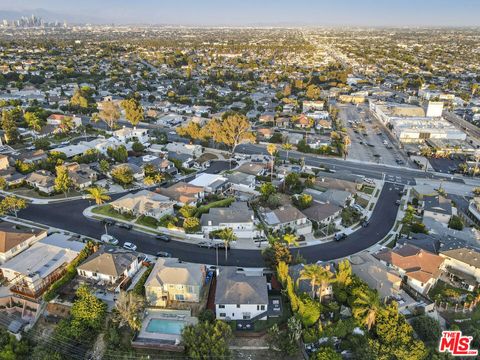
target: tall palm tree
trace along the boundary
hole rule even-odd
[[[223,228],[218,234],[219,238],[224,242],[225,246],[225,259],[227,262],[228,258],[228,254],[227,256],[228,248],[230,243],[237,240],[237,237],[234,232],[232,228]]]
[[[345,287],[350,285],[352,281],[352,271],[351,266],[349,261],[345,259],[338,264],[338,271],[337,271],[335,279],[337,284],[344,288]]]
[[[270,155],[272,157],[271,172],[271,182],[273,178],[274,162],[275,160],[273,156],[277,150],[277,146],[274,144],[272,143],[267,145],[267,151]]]
[[[292,234],[285,234],[283,237],[283,241],[287,243],[288,246],[298,246],[299,244],[297,240],[298,240],[298,237],[296,235]]]
[[[60,121],[59,127],[63,133],[67,133],[68,132],[74,128],[74,125],[73,118],[69,116],[63,116]]]
[[[104,188],[96,187],[92,187],[88,189],[87,188],[88,193],[86,198],[94,200],[97,205],[101,205],[105,202],[110,200],[110,196],[109,196]]]
[[[293,145],[289,143],[284,143],[282,146],[283,150],[287,151],[286,152],[286,159],[288,162],[289,158],[289,151],[293,149]]]
[[[311,264],[309,265],[305,265],[303,269],[300,271],[300,275],[297,280],[297,287],[301,280],[307,280],[310,282],[312,294],[312,298],[316,297],[315,296],[315,286],[319,283],[320,277],[320,272],[319,270],[320,266],[316,264]]]
[[[379,296],[377,292],[368,290],[366,291],[360,289],[354,292],[354,296],[357,296],[353,303],[352,315],[368,328],[369,331],[375,323],[378,315],[382,310],[382,305]]]
[[[349,136],[348,135],[344,135],[342,140],[343,142],[344,161],[346,158],[348,154],[348,148],[351,144],[351,140]]]
[[[320,304],[322,301],[322,297],[325,291],[335,280],[334,274],[328,269],[324,267],[319,265],[319,294],[318,294]]]

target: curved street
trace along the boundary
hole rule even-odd
[[[345,257],[370,247],[385,237],[394,225],[398,209],[395,201],[399,199],[399,191],[403,189],[403,186],[386,182],[374,210],[368,227],[359,229],[347,238],[338,242],[334,241],[322,244],[292,249],[293,254],[300,253],[309,263],[335,259]],[[76,200],[42,205],[32,205],[19,213],[19,217],[28,220],[98,239],[104,232],[104,226],[98,221],[86,218],[82,214],[83,210],[90,205],[88,200]],[[138,246],[138,250],[147,254],[154,254],[158,251],[164,251],[168,252],[184,261],[211,264],[217,264],[216,250],[212,249],[200,248],[194,244],[173,240],[167,243],[155,239],[154,236],[132,230],[128,231],[117,226],[113,226],[108,229],[108,233],[119,239],[121,243],[128,241],[132,242]],[[218,264],[248,267],[264,267],[264,262],[260,250],[247,250],[233,249],[228,252],[228,261],[225,261],[225,255],[223,250],[218,251]]]

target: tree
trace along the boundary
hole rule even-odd
[[[265,260],[265,262],[268,267],[273,269],[277,267],[280,262],[285,262],[286,264],[290,264],[292,260],[292,256],[289,249],[286,245],[279,242],[274,242],[268,247],[262,251],[262,255]]]
[[[128,325],[132,331],[139,331],[141,327],[142,323],[142,318],[141,314],[144,308],[144,299],[143,297],[132,292],[128,292],[122,291],[118,299],[116,300],[115,305],[116,314],[115,319],[121,326]]]
[[[72,117],[68,116],[63,116],[60,121],[59,127],[63,133],[66,133],[72,130],[75,126],[75,124]]]
[[[222,228],[218,233],[218,237],[224,242],[225,246],[225,258],[226,262],[228,257],[227,258],[228,249],[230,245],[230,243],[237,240],[237,237],[234,232],[232,228]]]
[[[348,286],[352,283],[352,269],[350,263],[347,259],[343,260],[338,263],[338,270],[336,274],[336,284],[341,286],[344,288]]]
[[[145,147],[140,142],[136,141],[132,144],[132,149],[134,152],[139,153],[143,152],[145,149]]]
[[[198,218],[193,216],[192,217],[188,217],[184,219],[183,226],[184,230],[188,233],[194,233],[199,231],[200,229],[200,223]]]
[[[99,167],[100,171],[104,174],[108,173],[110,169],[110,165],[108,161],[104,159],[103,159],[99,161]]]
[[[376,323],[377,317],[382,310],[382,306],[377,292],[367,289],[357,289],[354,291],[354,295],[356,298],[353,303],[352,315],[370,330],[375,323]]]
[[[212,138],[215,142],[224,144],[230,148],[232,154],[234,153],[237,146],[243,142],[255,142],[255,137],[251,130],[251,126],[248,120],[244,115],[237,113],[231,113],[221,120],[213,119],[202,129],[203,138]]]
[[[114,168],[111,172],[112,179],[119,184],[124,186],[132,184],[134,180],[133,171],[126,165],[122,165]]]
[[[276,193],[276,189],[274,185],[270,182],[266,182],[261,185],[259,191],[263,200],[265,201],[272,195]]]
[[[284,182],[284,184],[288,192],[292,193],[296,193],[301,191],[302,189],[302,184],[300,178],[300,176],[296,173],[290,173],[285,177]]]
[[[34,112],[26,112],[24,116],[25,122],[27,123],[28,127],[35,131],[40,131],[43,125],[43,123],[39,116]]]
[[[88,193],[86,197],[90,199],[94,200],[97,205],[101,205],[105,202],[110,200],[110,196],[106,194],[108,193],[107,192],[104,188],[96,187],[92,187],[87,189]]]
[[[105,101],[101,103],[101,110],[98,114],[98,118],[104,121],[110,128],[111,129],[113,129],[116,123],[120,118],[121,113],[119,108],[117,104],[116,104],[112,101]]]
[[[144,110],[142,106],[137,99],[133,98],[132,98],[121,101],[121,106],[124,108],[127,120],[134,126],[135,126],[141,121],[144,119]]]
[[[316,351],[313,358],[315,360],[342,360],[342,356],[335,351],[335,350],[330,347],[322,347]]]
[[[66,198],[68,192],[71,188],[73,185],[72,179],[70,178],[68,170],[64,165],[61,165],[56,167],[56,175],[54,187],[57,192],[65,193],[64,194]]]
[[[144,177],[144,184],[148,186],[150,186],[161,183],[163,181],[164,177],[161,173],[158,173]]]
[[[70,311],[72,318],[72,327],[83,329],[87,327],[97,332],[103,325],[106,314],[107,307],[105,303],[95,297],[95,296],[86,285],[81,285],[76,292],[77,299],[74,303]]]
[[[300,271],[300,275],[297,280],[297,287],[301,280],[307,280],[310,282],[312,294],[312,298],[315,298],[315,287],[318,283],[320,278],[320,266],[316,264],[313,264],[309,265],[305,265],[303,269]]]
[[[459,216],[455,215],[451,215],[453,216],[450,218],[448,226],[452,229],[461,231],[462,230],[463,230],[464,225],[462,220]]]
[[[0,177],[0,190],[4,190],[6,189],[8,185],[6,179],[4,177]]]
[[[299,246],[298,239],[299,238],[295,235],[296,234],[288,233],[283,236],[283,240],[287,245],[288,246]]]
[[[229,325],[222,321],[217,321],[212,322],[204,321],[205,322],[200,322],[196,325],[186,325],[182,331],[182,341],[185,346],[188,357],[197,360],[202,360],[226,358],[230,358],[230,351],[228,345],[228,343],[232,336],[232,331]]]
[[[2,200],[0,202],[0,214],[3,215],[13,212],[16,218],[17,217],[18,210],[19,211],[26,208],[27,204],[25,200],[21,198],[19,198],[15,196],[7,196]]]
[[[436,342],[440,338],[442,329],[438,321],[426,315],[422,315],[412,319],[411,324],[418,336],[422,341],[432,343]]]
[[[76,89],[71,99],[70,100],[70,105],[76,107],[83,108],[87,108],[89,107],[89,103],[88,96],[86,89],[85,89],[80,88]]]
[[[305,209],[311,206],[312,202],[313,202],[313,198],[311,195],[307,194],[302,194],[300,195],[291,197],[293,198],[293,203],[301,210]]]
[[[306,95],[309,99],[314,100],[318,99],[320,96],[320,90],[316,85],[312,84],[307,87]]]
[[[122,163],[126,162],[128,159],[128,152],[125,146],[121,145],[116,148],[109,147],[107,150],[107,154],[117,162]]]
[[[2,128],[4,132],[4,135],[6,143],[9,144],[15,143],[18,139],[19,135],[15,121],[12,116],[11,112],[7,111],[8,110],[3,110],[2,113]]]
[[[178,210],[180,211],[178,211],[181,216],[185,218],[193,217],[195,214],[197,210],[198,209],[194,206],[190,205],[185,205]]]
[[[348,154],[348,147],[350,146],[351,142],[351,140],[349,136],[345,134],[342,139],[343,147],[343,151],[344,159],[345,161]]]
[[[289,143],[284,143],[282,146],[283,150],[287,151],[286,152],[286,158],[288,162],[289,159],[289,151],[293,149],[293,145]]]
[[[45,138],[39,138],[34,141],[34,145],[36,149],[48,150],[50,146],[50,142]]]
[[[199,139],[201,136],[201,129],[198,123],[194,122],[195,121],[190,121],[185,125],[176,128],[176,131],[179,136],[184,136],[189,138],[193,140],[194,139]]]
[[[273,179],[273,173],[275,160],[274,157],[275,152],[276,154],[277,148],[275,144],[268,144],[267,147],[267,151],[270,155],[272,159],[271,164],[271,182]]]

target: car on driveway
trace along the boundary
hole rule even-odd
[[[166,242],[170,242],[171,240],[171,238],[169,236],[165,235],[157,235],[156,234],[155,239],[160,240]]]
[[[123,248],[126,248],[124,249],[135,251],[137,248],[138,247],[134,244],[130,242],[125,242],[123,246]]]
[[[156,253],[156,256],[159,257],[166,257],[168,258],[172,256],[170,253],[162,251],[160,251]]]
[[[130,230],[134,227],[130,224],[124,223],[120,223],[119,222],[118,227],[123,228],[129,230]]]

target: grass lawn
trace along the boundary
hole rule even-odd
[[[369,201],[359,196],[355,199],[355,203],[356,203],[360,206],[364,208],[364,209],[367,208]]]
[[[152,217],[141,215],[136,221],[137,224],[149,227],[156,229],[158,226],[158,221]]]
[[[66,198],[64,194],[44,195],[39,193],[33,189],[32,188],[22,187],[21,187],[10,190],[13,194],[18,195],[25,196],[33,198],[52,199],[63,199],[73,197],[81,196],[83,194],[75,190],[72,190],[67,193],[67,197]]]
[[[111,205],[103,205],[105,206],[95,207],[92,210],[93,214],[94,213],[110,217],[119,219],[120,220],[130,221],[134,219],[135,217],[131,215],[123,214],[120,213],[114,210]]]
[[[195,214],[195,216],[199,218],[201,215],[208,212],[210,208],[221,207],[227,207],[235,201],[235,198],[231,197],[229,197],[224,199],[212,202],[206,205],[203,205],[198,208]]]
[[[374,190],[376,189],[373,187],[367,186],[363,186],[361,191],[367,194],[372,195]]]
[[[449,284],[448,284],[441,280],[438,280],[435,286],[430,290],[428,294],[430,298],[435,300],[438,297],[440,297],[441,301],[445,301],[452,302],[449,297],[445,294],[445,291],[452,290],[456,291],[460,295],[469,293],[467,290],[459,288],[454,287]]]

